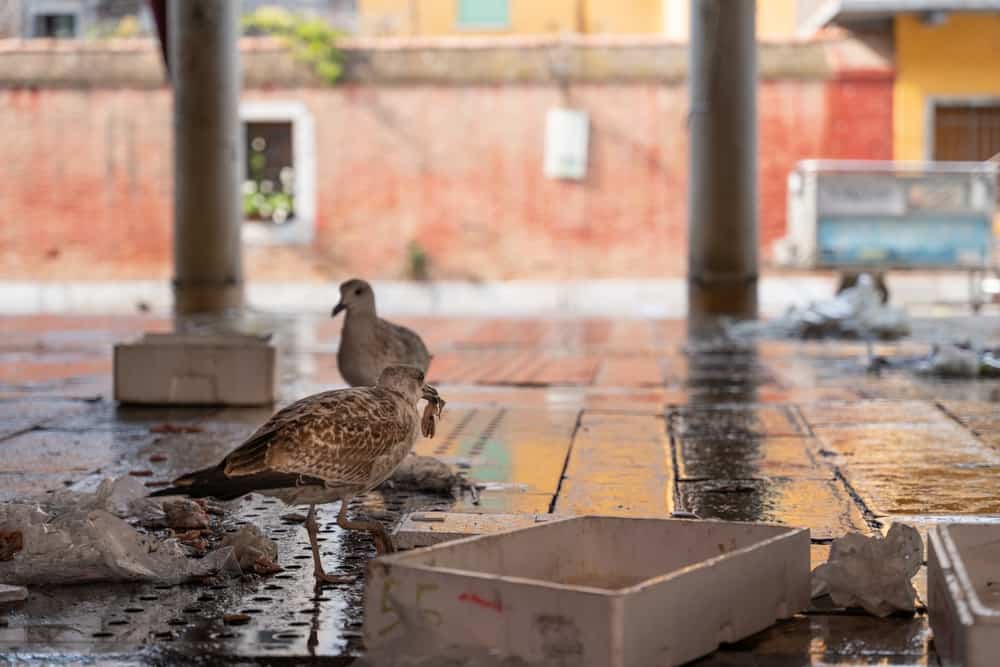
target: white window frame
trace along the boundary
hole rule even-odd
[[[316,183],[316,152],[315,129],[312,115],[302,102],[244,101],[240,103],[241,139],[243,143],[244,125],[249,122],[287,122],[292,124],[292,147],[295,176],[294,185],[294,217],[286,224],[276,225],[253,221],[244,221],[242,225],[242,241],[250,245],[300,245],[312,243],[315,235],[317,194]],[[240,184],[246,179],[245,155],[240,167]]]

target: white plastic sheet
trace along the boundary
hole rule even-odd
[[[0,505],[0,531],[21,533],[23,546],[9,560],[0,562],[0,580],[8,584],[36,585],[85,583],[107,581],[148,581],[162,583],[176,583],[217,573],[241,574],[233,547],[227,546],[214,551],[199,559],[190,558],[176,539],[161,540],[141,533],[121,517],[129,517],[138,523],[162,521],[164,515],[158,501],[145,497],[144,485],[132,478],[124,477],[117,480],[105,480],[94,493],[62,491],[41,498]]]
[[[924,561],[924,548],[920,535],[913,527],[895,522],[885,538],[871,537],[854,532],[837,539],[832,543],[828,562],[820,565],[812,573],[813,597],[829,594],[836,605],[844,607],[862,607],[874,616],[885,617],[896,611],[914,612],[916,592],[911,581]]]

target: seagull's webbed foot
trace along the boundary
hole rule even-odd
[[[320,555],[318,541],[318,526],[316,520],[316,512],[315,505],[311,505],[305,522],[305,526],[309,537],[314,563],[314,574],[317,589],[325,584],[335,584],[350,583],[353,578],[342,576],[330,575],[326,573],[323,567]]]
[[[383,555],[395,552],[395,547],[391,538],[381,523],[373,520],[365,521],[354,521],[348,520],[347,515],[348,501],[346,498],[342,503],[337,519],[338,525],[345,530],[364,531],[371,534],[376,548],[377,555]]]

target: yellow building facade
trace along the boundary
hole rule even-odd
[[[950,159],[987,159],[994,145],[1000,152],[1000,14],[976,13],[949,13],[940,24],[911,14],[897,15],[894,20],[896,78],[894,89],[894,157],[898,160]]]
[[[359,23],[363,34],[375,36],[433,36],[478,34],[493,35],[517,34],[528,35],[571,33],[610,34],[658,34],[681,40],[688,38],[689,0],[359,0]],[[796,25],[795,0],[758,0],[758,35],[763,40],[791,38],[795,33]]]

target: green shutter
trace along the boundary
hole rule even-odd
[[[493,28],[509,26],[509,0],[458,0],[458,26],[466,28]]]

